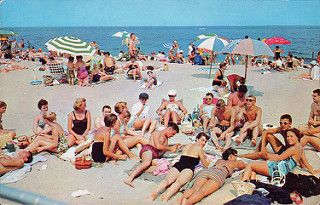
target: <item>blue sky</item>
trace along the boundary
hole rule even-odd
[[[0,25],[3,27],[21,27],[46,26],[50,27],[61,26],[230,26],[267,25],[311,25],[320,26],[320,0],[97,0],[5,0],[0,6]]]

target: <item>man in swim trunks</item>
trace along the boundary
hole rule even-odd
[[[245,119],[245,122],[243,126],[240,130],[240,135],[236,139],[236,141],[238,145],[242,143],[245,138],[250,134],[252,138],[251,142],[251,146],[255,147],[256,145],[256,141],[258,136],[261,135],[263,129],[261,125],[261,121],[262,109],[259,107],[255,105],[257,99],[253,96],[248,96],[246,99],[246,103],[244,107],[245,108],[242,108],[243,115]]]
[[[273,150],[276,154],[282,154],[288,147],[288,145],[286,137],[286,131],[292,128],[292,118],[289,114],[285,114],[280,117],[280,126],[276,128],[271,128],[263,131],[262,134],[262,138],[255,152],[253,153],[246,154],[239,156],[243,158],[256,159],[261,159],[259,158],[267,159],[267,151],[266,147],[268,143],[270,144]],[[284,144],[274,135],[280,133],[284,140]]]
[[[17,154],[16,155],[12,157],[1,153],[0,156],[0,175],[2,175],[13,170],[15,170],[23,167],[24,163],[29,163],[31,162],[33,158],[31,152],[24,150],[17,152]]]
[[[172,137],[177,133],[179,132],[179,129],[177,124],[173,123],[169,123],[168,127],[161,131],[154,131],[151,136],[150,139],[150,143],[143,146],[139,154],[142,160],[141,164],[138,165],[129,175],[124,181],[124,183],[132,187],[134,187],[133,180],[139,175],[150,167],[153,159],[158,158],[165,152],[167,151],[174,152],[180,147],[180,144],[176,144],[171,146],[168,146],[168,139]]]
[[[116,62],[114,58],[110,56],[110,53],[108,52],[106,52],[104,60],[104,64],[105,68],[104,69],[106,74],[110,75],[114,74]]]
[[[129,46],[128,44],[129,53],[130,57],[136,57],[136,56],[138,52],[137,53],[136,42],[136,37],[134,33],[131,33],[130,35]]]
[[[233,107],[237,106],[242,107],[244,106],[246,102],[246,98],[245,96],[247,92],[247,86],[245,85],[240,85],[237,92],[229,94],[227,106],[232,107]]]
[[[217,103],[215,108],[212,110],[211,119],[209,126],[211,133],[211,137],[213,142],[217,148],[221,150],[225,150],[229,148],[231,143],[231,137],[233,136],[235,127],[234,123],[235,119],[235,113],[233,108],[226,106],[226,105],[224,101],[225,100],[219,99]],[[217,135],[220,135],[219,139],[221,140],[225,140],[225,145],[223,149],[218,143],[218,139]],[[216,117],[218,121],[217,123],[216,121]]]

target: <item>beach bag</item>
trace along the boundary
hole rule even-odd
[[[86,160],[85,157],[77,157],[75,160],[75,168],[79,170],[84,169],[88,169],[92,167],[92,161],[90,160]]]

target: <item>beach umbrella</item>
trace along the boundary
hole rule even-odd
[[[209,38],[217,35],[212,33],[210,34],[201,34],[197,36],[197,37],[193,39],[193,41],[197,41],[202,39]]]
[[[280,45],[290,44],[292,43],[288,40],[282,37],[270,37],[272,38],[263,39],[262,41],[268,45],[275,45],[273,44]]]
[[[209,74],[209,78],[210,78],[212,66],[213,54],[214,51],[219,51],[223,48],[229,43],[227,39],[219,37],[216,35],[213,36],[208,38],[204,38],[199,40],[195,42],[195,44],[197,47],[198,48],[203,49],[203,50],[211,53],[211,58]]]
[[[248,38],[246,39],[238,39],[231,42],[223,48],[220,52],[221,53],[237,54],[246,56],[245,71],[245,79],[247,75],[248,61],[248,56],[272,56],[274,55],[272,51],[269,46],[265,43],[261,41]]]
[[[128,33],[130,37],[130,33],[129,33],[126,31],[120,31],[118,32],[117,32],[111,36],[121,38],[123,38],[127,37]]]
[[[93,56],[96,51],[94,47],[93,47],[88,43],[78,38],[74,37],[70,37],[64,36],[66,37],[58,37],[50,40],[44,45],[46,45],[48,50],[50,51],[54,51],[60,53],[67,53],[71,55],[82,55]]]
[[[18,35],[18,33],[11,31],[5,30],[1,30],[0,28],[0,37],[7,37],[14,36]]]

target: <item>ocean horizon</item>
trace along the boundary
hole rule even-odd
[[[291,41],[291,45],[279,45],[286,53],[290,52],[299,57],[312,58],[312,55],[316,55],[320,48],[320,26],[277,26],[272,26],[126,26],[99,26],[77,27],[11,27],[3,28],[19,33],[19,36],[11,37],[19,40],[23,37],[27,46],[32,46],[36,48],[41,48],[46,51],[45,43],[51,39],[60,36],[74,36],[88,42],[96,41],[101,49],[105,51],[109,51],[112,55],[117,55],[120,50],[128,50],[121,42],[121,38],[113,37],[113,34],[120,31],[134,32],[138,37],[140,41],[139,47],[143,53],[149,54],[152,52],[162,51],[167,52],[168,48],[163,47],[163,44],[170,44],[173,40],[177,40],[181,49],[187,53],[187,48],[189,44],[197,36],[201,34],[215,33],[216,34],[232,40],[246,37],[247,36],[254,39],[261,39],[276,36],[281,36]],[[270,48],[274,49],[275,45]]]

